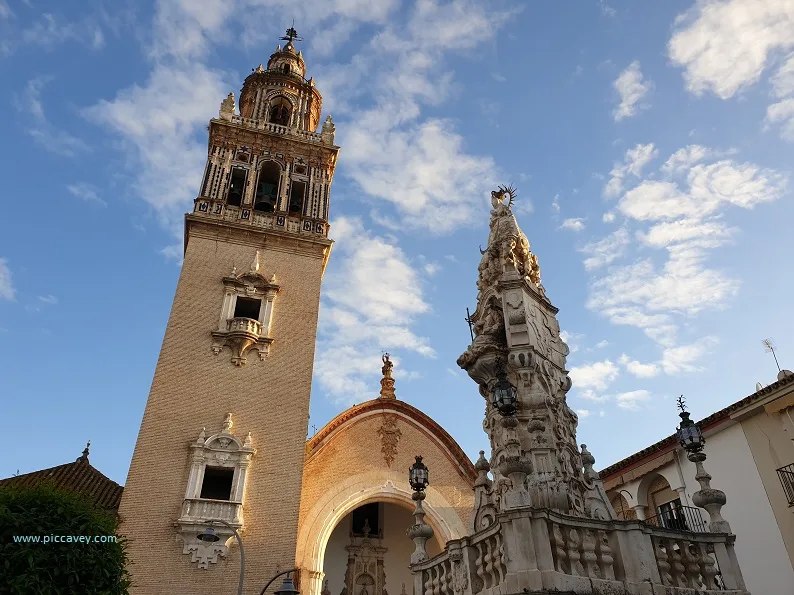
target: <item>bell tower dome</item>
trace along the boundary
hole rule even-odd
[[[221,593],[238,578],[240,553],[234,545],[234,532],[245,533],[246,584],[261,586],[280,569],[294,567],[321,283],[333,242],[328,238],[330,193],[339,147],[334,144],[334,125],[329,115],[320,126],[322,98],[312,79],[307,79],[303,55],[293,47],[298,35],[291,27],[264,69],[261,65],[244,80],[238,113],[233,92],[221,101],[218,116],[210,119],[207,162],[192,212],[185,216],[184,261],[119,511],[123,520],[120,531],[130,539],[129,554],[136,593]],[[206,540],[208,528],[215,532]]]

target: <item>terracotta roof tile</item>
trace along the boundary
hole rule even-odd
[[[0,488],[9,487],[35,486],[50,481],[56,488],[77,493],[82,495],[96,506],[108,510],[117,511],[123,491],[123,487],[105,476],[91,465],[87,460],[81,458],[74,462],[65,464],[50,468],[0,480]]]

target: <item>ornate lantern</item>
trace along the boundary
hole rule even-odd
[[[300,592],[296,589],[292,578],[289,575],[283,579],[283,583],[280,589],[274,592],[274,595],[300,595]]]
[[[679,415],[681,419],[681,423],[677,430],[677,437],[682,447],[689,453],[697,453],[703,450],[705,442],[699,427],[690,418],[690,413],[685,410],[685,405],[683,395],[678,398],[678,406],[681,411]]]
[[[492,404],[503,416],[511,416],[516,412],[517,396],[516,398],[517,390],[509,381],[502,360],[498,359],[496,362],[497,370],[496,369],[497,380],[493,390],[492,399]]]
[[[422,462],[422,456],[415,456],[415,462],[409,469],[409,482],[413,490],[417,492],[423,492],[429,483],[428,478],[428,469]]]

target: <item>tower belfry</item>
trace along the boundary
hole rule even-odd
[[[121,532],[130,539],[129,551],[134,587],[141,593],[222,592],[237,581],[240,565],[233,532],[245,534],[247,584],[263,586],[276,571],[294,566],[301,487],[321,283],[333,241],[328,238],[330,193],[339,147],[334,144],[334,123],[329,115],[321,125],[322,98],[295,43],[301,40],[292,26],[264,66],[255,67],[243,83],[238,105],[232,92],[221,103],[218,115],[209,122],[208,159],[192,212],[185,216],[184,261],[121,503]],[[217,541],[198,539],[208,527],[214,530]]]

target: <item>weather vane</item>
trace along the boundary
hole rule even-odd
[[[686,410],[685,399],[683,395],[682,395],[677,398],[677,405],[681,412],[685,412]]]
[[[288,41],[288,43],[292,43],[293,40],[298,41],[303,41],[302,37],[299,37],[294,26],[294,18],[293,20],[292,26],[286,30],[286,35],[280,38],[282,40]]]

